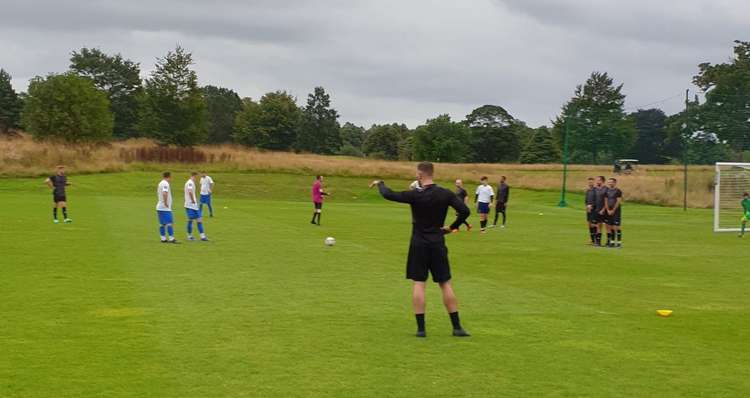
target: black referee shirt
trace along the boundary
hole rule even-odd
[[[596,197],[596,188],[593,187],[588,189],[585,192],[585,205],[595,207]]]
[[[386,200],[410,204],[413,223],[411,244],[423,244],[444,243],[444,231],[442,231],[449,206],[457,211],[457,218],[449,227],[456,230],[470,216],[470,210],[458,196],[451,191],[433,184],[423,187],[422,191],[416,190],[397,192],[391,190],[381,181],[378,185],[379,192]]]

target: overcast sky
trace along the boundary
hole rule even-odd
[[[295,95],[301,105],[315,86],[322,85],[328,90],[342,120],[368,126],[373,123],[406,122],[411,128],[443,112],[459,120],[477,106],[496,103],[533,127],[548,123],[592,71],[606,71],[624,86],[629,110],[667,99],[656,105],[671,113],[678,110],[700,62],[728,62],[735,39],[750,40],[750,0],[381,0],[213,0],[2,0],[0,31],[0,67],[12,74],[15,89],[25,91],[30,77],[67,70],[70,52],[84,46],[122,55],[140,63],[144,78],[153,67],[154,60],[179,44],[192,52],[200,83],[232,88],[241,95],[257,99],[265,92],[283,89]]]

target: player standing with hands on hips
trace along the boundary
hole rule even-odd
[[[430,272],[434,282],[438,283],[442,291],[443,302],[450,317],[453,329],[453,336],[466,337],[470,335],[461,327],[457,307],[457,300],[452,288],[450,269],[444,235],[458,229],[470,214],[469,208],[451,191],[436,185],[433,181],[434,165],[428,162],[418,163],[416,174],[422,189],[395,192],[386,187],[383,181],[376,180],[371,183],[370,187],[377,186],[380,193],[386,200],[410,204],[412,216],[412,232],[406,268],[406,278],[413,281],[412,303],[417,325],[416,337],[426,337],[425,320],[425,283]],[[448,227],[444,226],[445,219],[450,206],[457,211],[457,219]]]

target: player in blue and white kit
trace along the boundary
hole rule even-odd
[[[481,234],[486,232],[488,216],[494,197],[494,192],[491,186],[489,186],[487,182],[488,180],[486,176],[480,178],[481,183],[477,188],[475,195],[475,202],[477,205],[477,209],[480,219]]]
[[[171,172],[164,172],[162,181],[158,184],[157,191],[157,197],[158,201],[156,207],[158,219],[160,225],[159,229],[161,241],[163,243],[176,243],[173,231],[172,196],[169,182],[171,178]]]
[[[196,195],[196,187],[195,180],[197,179],[198,173],[192,172],[190,177],[184,185],[185,209],[188,220],[187,227],[187,239],[191,241],[196,239],[192,235],[192,227],[193,221],[196,221],[199,234],[202,241],[206,241],[208,240],[204,232],[200,208]]]
[[[213,211],[211,201],[212,191],[213,193],[214,182],[212,178],[206,174],[205,171],[200,174],[202,175],[199,182],[200,186],[200,210],[202,214],[203,205],[206,204],[208,208],[209,212],[209,217],[213,217]]]

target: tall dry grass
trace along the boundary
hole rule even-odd
[[[149,171],[199,169],[220,172],[240,171],[375,177],[408,179],[414,175],[414,163],[279,152],[265,152],[232,145],[206,145],[193,148],[160,147],[147,138],[93,145],[70,145],[36,141],[26,134],[0,137],[0,177],[27,177],[47,174],[58,165],[65,165],[71,173],[88,173],[145,170]],[[501,175],[507,176],[511,186],[530,189],[551,190],[559,189],[561,184],[561,165],[483,164],[439,164],[438,171],[441,179],[461,178],[475,183],[483,174],[496,181]],[[640,166],[634,175],[618,177],[627,201],[673,206],[681,205],[683,199],[682,166],[647,166]],[[712,207],[713,168],[709,166],[691,166],[689,170],[688,203],[691,207]],[[571,191],[583,191],[587,176],[610,175],[611,166],[571,165],[569,169],[568,186]]]

